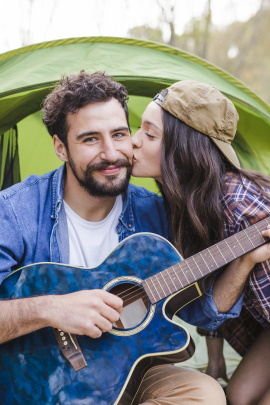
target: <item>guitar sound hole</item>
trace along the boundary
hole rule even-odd
[[[119,320],[113,324],[115,328],[123,330],[135,328],[143,322],[147,315],[150,307],[150,302],[144,290],[140,285],[127,282],[123,282],[118,284],[109,291],[123,299],[123,309],[120,316]]]

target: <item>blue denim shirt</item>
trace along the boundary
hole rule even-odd
[[[64,165],[57,170],[40,176],[34,175],[30,176],[22,182],[2,191],[0,195],[0,222],[1,226],[0,239],[0,283],[7,274],[13,270],[29,264],[48,261],[53,262],[69,263],[68,232],[66,217],[63,204],[64,172]],[[150,232],[158,234],[170,240],[168,220],[162,197],[143,188],[130,184],[123,200],[123,209],[117,227],[119,241],[135,233],[142,232]]]
[[[68,231],[65,212],[63,205],[64,164],[59,169],[41,176],[33,175],[21,182],[5,190],[0,193],[0,222],[1,226],[0,237],[0,283],[9,272],[26,265],[41,262],[50,262],[69,263],[69,250]],[[123,208],[117,227],[119,241],[135,233],[142,232],[149,232],[159,234],[170,241],[170,231],[166,212],[162,197],[143,188],[130,184],[124,197]],[[218,314],[210,292],[201,299],[196,300],[181,310],[181,317],[189,322],[207,329],[214,329],[228,317],[236,316],[236,312],[225,314]]]

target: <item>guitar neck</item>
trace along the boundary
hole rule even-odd
[[[261,233],[270,222],[268,217],[210,247],[194,255],[183,261],[181,261],[161,272],[144,280],[142,284],[152,304],[156,303],[208,275],[237,258],[267,242],[269,239],[263,237]]]

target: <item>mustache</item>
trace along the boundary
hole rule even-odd
[[[98,163],[94,164],[90,164],[87,166],[86,173],[89,174],[95,171],[100,170],[104,170],[108,168],[109,166],[124,167],[131,168],[132,166],[128,159],[118,159],[114,162],[105,161]]]

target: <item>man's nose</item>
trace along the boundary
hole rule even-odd
[[[100,154],[100,158],[103,160],[110,161],[108,162],[113,162],[117,160],[118,154],[117,152],[115,143],[111,140],[107,140],[109,141],[104,142],[102,146],[102,150]]]

